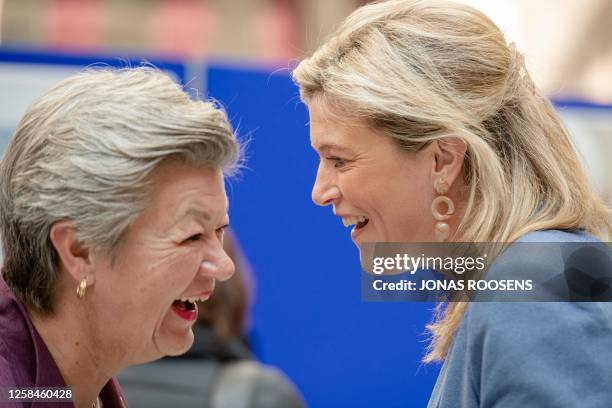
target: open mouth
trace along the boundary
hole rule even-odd
[[[188,300],[183,301],[183,300],[178,299],[173,302],[172,306],[177,309],[186,311],[195,310],[196,306],[195,303]]]
[[[198,311],[197,305],[190,299],[176,299],[172,304],[172,310],[180,317],[185,320],[189,321],[193,321],[197,319]]]
[[[358,230],[364,227],[368,224],[369,220],[370,219],[365,219],[364,221],[358,222],[355,226],[355,230]]]
[[[367,217],[363,216],[354,216],[350,215],[352,216],[344,216],[342,217],[343,225],[346,227],[350,227],[355,224],[355,230],[358,230],[364,227],[368,224],[369,220]]]

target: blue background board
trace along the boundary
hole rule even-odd
[[[328,208],[317,207],[310,201],[310,192],[315,176],[318,158],[309,145],[308,112],[299,100],[297,89],[286,71],[273,73],[240,67],[212,66],[206,72],[208,94],[220,101],[240,135],[251,137],[246,170],[228,185],[231,220],[254,271],[256,299],[251,337],[256,354],[265,362],[279,366],[294,380],[312,407],[417,407],[426,405],[438,372],[438,365],[420,365],[426,341],[424,326],[431,318],[432,303],[365,303],[360,300],[361,279],[357,251],[350,239],[349,232]],[[0,48],[0,63],[44,64],[60,66],[85,66],[100,62],[113,66],[137,65],[142,58],[60,54]],[[184,83],[192,80],[185,72],[195,72],[182,61],[146,59],[156,66],[172,72]],[[611,110],[612,106],[579,101],[557,100],[558,109]]]
[[[350,239],[349,232],[328,208],[317,207],[309,200],[319,158],[310,147],[307,109],[301,104],[296,88],[286,71],[273,74],[226,67],[210,67],[207,74],[209,95],[221,102],[240,135],[249,136],[248,167],[228,187],[231,223],[253,268],[256,282],[256,304],[253,314],[253,346],[262,361],[280,366],[297,384],[312,407],[401,407],[426,405],[438,372],[438,366],[420,364],[425,344],[424,327],[431,318],[432,303],[363,303],[360,299],[360,270],[358,253]]]
[[[435,366],[421,367],[420,362],[425,344],[424,325],[430,320],[432,304],[401,304],[361,303],[360,298],[360,270],[357,251],[350,240],[349,232],[328,208],[319,208],[310,201],[310,193],[318,158],[309,145],[307,109],[300,103],[297,91],[286,71],[274,74],[250,68],[211,67],[206,73],[208,92],[225,106],[234,125],[240,134],[251,137],[246,170],[228,186],[231,220],[254,270],[256,300],[251,337],[256,354],[264,361],[278,366],[286,372],[298,386],[312,407],[390,407],[425,406],[439,369]],[[138,65],[142,58],[62,54],[1,48],[0,63],[85,67],[97,63],[118,67]],[[190,72],[182,61],[147,60],[156,66],[173,72],[182,83],[189,82],[185,72]]]
[[[426,343],[424,326],[431,318],[432,303],[365,303],[360,300],[361,279],[357,251],[350,239],[349,232],[328,208],[317,207],[310,201],[310,192],[315,176],[318,158],[309,145],[308,112],[299,100],[297,89],[286,71],[273,73],[240,67],[212,66],[206,72],[208,94],[220,101],[240,134],[251,138],[247,156],[247,168],[228,185],[231,220],[254,271],[256,298],[251,337],[256,354],[265,362],[279,366],[294,380],[312,407],[417,407],[426,405],[438,372],[437,365],[422,366],[420,362]],[[99,62],[114,66],[138,65],[142,58],[120,58],[91,55],[71,55],[20,50],[0,49],[0,64],[9,63],[85,66]],[[182,61],[146,59],[156,66],[172,72],[184,83],[192,80],[185,72],[195,72]],[[555,101],[559,109],[611,110],[611,106],[578,101]]]
[[[181,82],[185,84],[186,76],[185,64],[177,60],[148,58],[141,55],[132,55],[127,53],[123,55],[114,54],[113,56],[108,55],[106,56],[90,54],[69,54],[54,52],[43,52],[18,48],[14,48],[0,47],[0,63],[44,64],[47,65],[61,65],[81,67],[107,65],[111,67],[120,68],[139,66],[144,62],[152,65],[160,69],[173,72]]]

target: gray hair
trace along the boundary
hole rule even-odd
[[[0,164],[0,227],[5,260],[3,275],[8,285],[21,300],[44,312],[53,312],[53,291],[58,274],[58,256],[49,236],[51,227],[56,221],[68,219],[75,222],[79,240],[112,254],[119,244],[122,236],[136,216],[146,207],[150,188],[150,174],[163,160],[176,157],[191,165],[222,169],[227,173],[235,168],[240,153],[240,149],[224,111],[211,102],[193,100],[165,74],[151,67],[120,69],[90,69],[65,80],[43,95],[26,113],[20,122]]]

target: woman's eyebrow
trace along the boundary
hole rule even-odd
[[[317,147],[313,145],[314,149],[320,153],[328,153],[333,150],[333,151],[341,153],[346,151],[346,153],[351,152],[351,149],[347,147],[333,143],[325,143]]]
[[[202,227],[206,227],[212,219],[211,215],[207,212],[203,210],[195,208],[189,208],[184,212],[177,216],[170,226],[168,226],[166,233],[177,228],[183,229],[185,225],[183,224],[187,221],[193,219],[197,221]],[[181,228],[180,226],[184,226]]]
[[[212,219],[211,215],[207,212],[206,211],[194,208],[191,208],[187,210],[182,218],[192,217],[199,221],[203,222],[204,223],[211,220]]]
[[[209,213],[203,210],[194,208],[188,208],[184,213],[177,217],[176,222],[174,223],[174,227],[182,221],[187,219],[192,218],[201,223],[204,224],[212,219]]]

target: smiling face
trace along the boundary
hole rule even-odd
[[[313,101],[309,104],[310,118],[311,144],[321,158],[312,194],[313,201],[319,205],[331,205],[335,214],[343,219],[345,224],[356,224],[351,233],[351,238],[359,247],[366,242],[421,242],[432,241],[435,221],[431,214],[431,202],[435,198],[431,173],[435,166],[434,156],[428,147],[416,153],[409,153],[401,150],[391,138],[378,133],[362,121],[339,121],[337,115],[331,115],[322,101]]]
[[[185,352],[193,342],[192,326],[197,316],[197,307],[179,299],[206,299],[214,288],[215,280],[226,280],[234,273],[234,265],[222,248],[223,228],[228,225],[227,200],[221,171],[204,168],[193,168],[177,162],[168,162],[156,169],[152,177],[155,186],[149,205],[134,221],[124,236],[113,265],[107,256],[94,257],[96,276],[92,301],[99,303],[97,320],[114,333],[114,350],[127,350],[126,364],[142,363],[167,355],[176,355]]]

